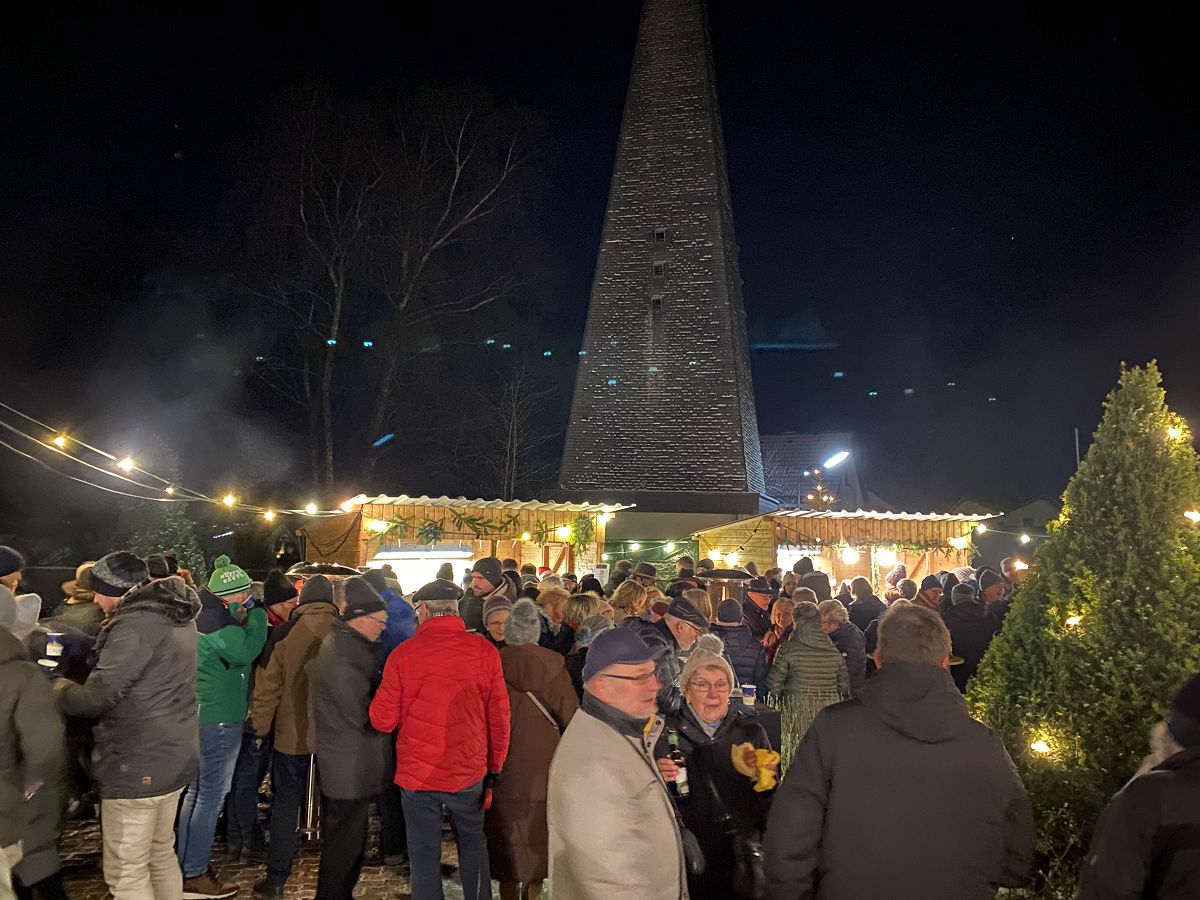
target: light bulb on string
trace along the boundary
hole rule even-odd
[[[1023,533],[1019,536],[1020,543],[1024,545],[1030,543],[1032,539],[1029,534]]]
[[[532,537],[529,532],[523,532],[520,537],[521,542],[527,542],[531,541]]]
[[[664,546],[664,551],[669,554],[674,552],[676,548],[675,542],[669,540]]]
[[[129,472],[133,470],[136,464],[132,458],[127,456],[118,461],[117,465],[122,471]]]
[[[169,495],[175,495],[177,488],[172,484],[168,484],[164,489],[165,493]]]
[[[53,444],[60,449],[64,449],[67,443],[67,439],[65,435],[59,434],[52,439]]]
[[[597,522],[602,525],[607,524],[611,518],[611,514],[606,512],[601,512],[597,517]]]
[[[555,530],[555,536],[561,540],[566,540],[570,537],[571,529],[569,525],[560,525]]]
[[[897,560],[897,554],[893,549],[887,548],[876,548],[875,558],[878,565],[890,567],[896,564]]]
[[[988,526],[984,523],[978,523],[975,528],[975,532],[978,534],[985,534],[988,530]]]
[[[227,507],[232,507],[237,503],[237,498],[232,494],[226,494],[222,499],[222,503]]]
[[[318,512],[318,507],[316,503],[310,501],[304,508],[305,513],[309,515],[314,515]]]
[[[725,555],[725,562],[729,565],[733,566],[736,565],[740,557],[738,551],[732,551]]]
[[[951,547],[957,550],[964,550],[967,548],[969,541],[965,536],[958,536],[949,538],[948,542]]]
[[[640,543],[634,542],[629,545],[630,551],[635,553],[640,551],[641,547]]]
[[[848,546],[841,551],[841,559],[844,564],[851,565],[857,563],[860,558],[860,553],[856,548]]]
[[[384,533],[389,529],[390,525],[387,521],[381,520],[373,519],[368,521],[367,525],[368,529],[376,533]]]
[[[273,510],[269,509],[263,512],[263,516],[264,520],[268,522],[272,522],[276,519],[276,514]]]

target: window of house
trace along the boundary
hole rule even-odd
[[[659,261],[654,261],[652,269],[654,277],[663,277],[665,273],[665,262]]]
[[[654,315],[658,315],[662,313],[663,309],[663,296],[660,294],[653,294],[651,297],[651,310]]]
[[[653,235],[653,239],[655,243],[666,243],[666,228],[655,228]]]

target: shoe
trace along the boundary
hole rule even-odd
[[[183,900],[226,900],[239,892],[238,884],[218,882],[211,869],[202,875],[184,879],[182,895]]]
[[[265,879],[254,886],[253,891],[255,894],[268,900],[282,900],[284,893],[284,885],[272,883],[269,879]]]

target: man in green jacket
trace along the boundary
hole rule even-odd
[[[201,611],[196,623],[198,632],[196,693],[200,726],[200,763],[198,776],[188,787],[178,815],[176,850],[184,876],[183,891],[184,900],[205,900],[230,897],[237,892],[237,885],[220,883],[210,869],[212,843],[218,815],[231,784],[247,716],[251,666],[262,650],[267,636],[267,613],[261,608],[246,609],[251,579],[225,555],[218,557],[207,588],[200,592]]]

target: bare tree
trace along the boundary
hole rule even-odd
[[[522,360],[512,369],[496,391],[491,396],[489,404],[495,413],[496,427],[493,435],[483,435],[494,439],[482,448],[483,458],[494,472],[501,498],[516,498],[521,489],[539,480],[554,467],[554,461],[539,458],[538,450],[554,436],[539,430],[535,425],[544,400],[552,393],[532,373],[526,361]]]

